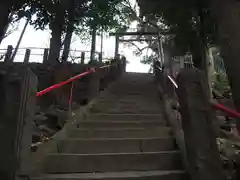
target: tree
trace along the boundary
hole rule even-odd
[[[13,6],[13,2],[11,1],[5,2],[7,1],[2,2],[1,0],[0,5],[0,44],[3,39],[6,33],[8,25],[9,25],[11,17],[11,14]]]
[[[2,39],[2,40],[9,36],[13,33],[17,31],[18,31],[19,27],[19,21],[8,20],[10,21],[8,22],[10,22],[6,28],[6,32],[5,30],[4,35]]]
[[[142,12],[141,14],[147,18],[154,19],[155,21],[163,23],[167,25],[170,31],[172,31],[176,34],[175,38],[175,45],[182,49],[183,52],[189,48],[194,57],[194,60],[198,67],[204,67],[206,64],[206,60],[204,59],[206,51],[204,49],[214,44],[221,45],[221,54],[224,60],[224,63],[231,88],[235,105],[240,112],[240,82],[238,78],[238,74],[240,70],[240,60],[239,45],[240,37],[239,33],[240,29],[239,20],[240,20],[238,15],[240,11],[240,2],[236,0],[213,0],[209,1],[197,0],[183,0],[178,2],[174,0],[172,1],[159,1],[157,6],[156,4],[150,8],[144,7],[142,0],[138,0]],[[238,126],[238,130],[240,133],[240,123]]]
[[[11,0],[5,1],[7,0],[0,2],[0,44],[6,35],[9,24],[10,24],[21,18],[18,18],[24,14],[19,13],[22,11],[18,11],[23,7],[30,1],[26,0],[17,0],[19,1]]]
[[[157,29],[166,32],[164,33],[174,34],[173,38],[175,45],[179,50],[181,54],[185,54],[187,52],[191,52],[196,66],[202,69],[205,69],[206,63],[206,49],[210,46],[215,42],[214,31],[214,24],[215,24],[211,15],[211,11],[208,10],[208,4],[203,1],[190,1],[186,0],[178,1],[172,0],[174,1],[162,1],[158,3],[158,9],[146,8],[142,7],[141,10],[141,16],[142,16],[149,21],[156,23],[154,24],[163,26]],[[141,2],[139,6],[141,7]]]
[[[66,62],[68,58],[69,54],[70,48],[72,37],[74,30],[74,26],[75,12],[74,14],[75,8],[75,2],[74,0],[70,0],[69,5],[68,3],[68,7],[67,10],[68,8],[67,21],[67,26],[66,33],[63,45],[63,51],[62,58],[62,62]]]
[[[45,29],[48,25],[52,33],[52,37],[50,41],[50,46],[49,61],[52,61],[54,63],[59,60],[59,55],[62,44],[64,48],[62,59],[64,62],[67,59],[71,42],[72,34],[75,30],[78,34],[84,31],[84,33],[89,32],[94,27],[108,31],[111,29],[115,29],[119,27],[128,23],[125,10],[120,4],[125,0],[107,0],[103,1],[87,0],[73,0],[69,1],[65,0],[60,1],[58,0],[51,1],[43,0],[39,1],[32,1],[31,8],[27,10],[38,17],[30,23],[39,29]]]

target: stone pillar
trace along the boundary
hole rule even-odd
[[[0,104],[0,115],[1,119],[0,124],[0,140],[1,144],[0,153],[0,179],[9,180],[14,180],[17,175],[27,173],[29,166],[27,162],[27,158],[30,153],[30,148],[32,140],[31,131],[31,124],[35,114],[35,105],[37,86],[37,79],[35,75],[31,70],[23,68],[18,72],[13,72],[11,67],[5,68],[7,69],[2,69],[0,76],[0,95],[1,99]]]
[[[89,76],[87,84],[88,84],[88,99],[90,100],[94,98],[99,93],[100,89],[100,73],[98,68],[96,71],[97,72],[92,72],[92,73],[87,76]]]
[[[186,149],[187,159],[189,166],[192,179],[197,180],[223,180],[224,178],[222,166],[220,159],[220,155],[216,143],[216,139],[213,126],[214,116],[213,112],[209,103],[210,96],[209,93],[208,84],[205,77],[206,77],[202,71],[195,69],[187,69],[180,73],[177,79],[177,83],[179,87],[177,91],[179,99],[180,107],[180,111],[182,118],[182,126],[184,133],[185,143]]]
[[[69,99],[71,91],[71,83],[70,83],[63,86],[62,87],[55,90],[53,92],[56,96],[56,101],[57,105],[61,107],[61,108],[68,109],[69,107]],[[73,76],[73,73],[72,66],[67,64],[62,64],[57,67],[55,67],[56,71],[55,69],[54,80],[54,84],[57,84],[62,82],[65,81]]]

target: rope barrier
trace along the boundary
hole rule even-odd
[[[240,113],[229,108],[228,108],[225,106],[221,104],[213,102],[211,102],[209,103],[215,107],[215,108],[228,114],[232,116],[232,117],[239,118],[240,118]]]
[[[40,97],[54,90],[55,89],[57,89],[67,84],[72,83],[72,82],[81,78],[91,73],[97,72],[96,71],[97,68],[89,68],[91,69],[87,71],[77,75],[67,80],[51,86],[45,89],[38,92],[37,92],[36,96],[39,97]],[[99,69],[102,69],[107,68],[112,66],[114,65],[107,65],[99,67]]]
[[[82,78],[82,77],[87,75],[91,73],[92,72],[95,72],[95,70],[93,71],[93,69],[90,69],[90,70],[83,73],[77,75],[67,80],[51,86],[39,92],[38,91],[36,96],[39,97],[40,97],[54,90],[55,89],[57,89],[76,80]]]
[[[240,113],[229,108],[223,105],[224,104],[217,103],[210,101],[210,104],[217,109],[226,113],[232,117],[236,118],[240,118]],[[178,85],[174,79],[175,78],[173,78],[169,75],[167,76],[176,89],[178,88]]]

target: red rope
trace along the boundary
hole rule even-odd
[[[83,73],[77,75],[67,80],[51,86],[39,92],[37,92],[36,96],[39,97],[43,96],[44,95],[49,92],[54,91],[52,90],[57,89],[65,85],[70,83],[83,77],[84,76],[85,76],[91,73],[92,72],[96,72],[96,69],[95,68],[91,68],[90,70]]]
[[[240,118],[240,113],[229,108],[223,105],[218,103],[210,102],[210,104],[211,104],[217,109],[226,113],[231,116],[236,118]],[[175,80],[170,76],[168,76],[168,77],[173,85],[176,87],[174,88],[178,88],[178,86]]]
[[[224,112],[231,116],[236,118],[240,118],[240,113],[229,108],[223,105],[218,103],[210,102],[215,108]]]

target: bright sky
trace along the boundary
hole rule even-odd
[[[20,48],[33,47],[44,48],[48,48],[49,46],[49,41],[51,36],[49,31],[39,31],[41,30],[36,31],[32,26],[28,26],[25,34],[23,38],[21,43]],[[148,72],[149,68],[149,66],[148,65],[144,65],[140,63],[141,57],[134,56],[133,52],[135,49],[134,47],[130,48],[125,46],[122,44],[120,44],[120,50],[119,48],[120,54],[124,54],[129,62],[127,66],[127,71],[132,72]],[[6,38],[3,41],[0,46],[0,49],[6,49],[8,45],[13,45],[11,46],[15,47],[19,38],[22,29],[23,29],[25,23],[25,19],[21,20],[19,26],[18,31],[16,31]],[[113,37],[104,37],[103,46],[104,57],[112,57],[114,56],[115,44],[115,38]],[[80,37],[74,36],[72,41],[71,48],[71,49],[75,50],[90,50],[90,44],[82,44],[79,38]],[[36,49],[38,50],[32,50],[31,54],[38,54],[36,55],[31,55],[30,58],[30,62],[41,62],[42,58],[43,50],[42,50]],[[16,61],[23,61],[25,51],[20,49],[18,52],[18,56],[16,57]],[[99,53],[100,51],[100,39],[98,36],[97,41],[96,49]],[[133,23],[132,28],[136,27],[136,23]],[[76,52],[75,56],[80,56],[80,54]],[[0,50],[0,52],[4,52],[2,51]]]

